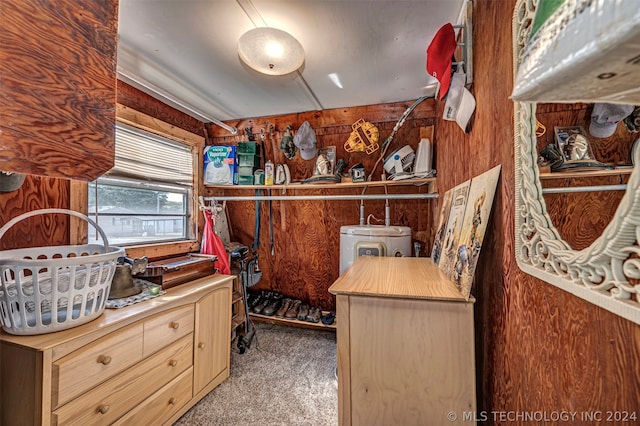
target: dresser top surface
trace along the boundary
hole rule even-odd
[[[333,283],[329,290],[333,294],[373,296],[436,300],[460,302],[473,302],[473,298],[467,300],[461,293],[456,286],[434,263],[430,258],[400,257],[368,257],[364,256],[358,258],[348,270]]]
[[[231,281],[236,277],[232,275],[213,274],[169,289],[163,295],[119,309],[105,309],[104,313],[94,320],[82,325],[65,330],[46,334],[21,336],[8,334],[4,330],[0,330],[0,341],[7,342],[39,350],[44,350],[92,334],[104,334],[143,318],[191,303],[195,302],[210,291]]]

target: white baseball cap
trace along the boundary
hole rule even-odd
[[[449,91],[446,97],[446,101],[443,118],[450,121],[456,121],[462,130],[466,133],[469,121],[475,110],[476,104],[475,98],[465,86],[466,77],[465,73],[460,70],[452,76]]]
[[[301,157],[305,160],[309,160],[315,157],[316,153],[316,135],[309,122],[305,121],[301,126],[296,133],[294,137],[294,144],[299,148]]]
[[[631,114],[634,110],[634,105],[626,105],[602,103],[596,103],[593,108],[593,111],[591,115],[591,123],[589,127],[589,133],[596,138],[607,138],[615,133],[618,123]]]

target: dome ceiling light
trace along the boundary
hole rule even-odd
[[[261,73],[269,75],[283,75],[291,73],[299,69],[304,62],[304,50],[301,44],[291,35],[284,31],[273,28],[265,27],[260,27],[248,31],[239,38],[238,45],[238,52],[239,56],[244,63],[253,69]]]

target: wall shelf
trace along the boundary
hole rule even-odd
[[[580,171],[547,172],[543,173],[540,173],[540,177],[541,181],[553,179],[583,178],[617,176],[625,176],[629,175],[634,171],[633,167],[623,167],[625,168],[605,169],[600,170]]]
[[[436,178],[419,178],[417,179],[409,179],[394,181],[351,182],[324,184],[309,184],[295,183],[279,185],[217,185],[205,184],[205,188],[225,190],[253,190],[257,189],[270,190],[311,190],[336,189],[365,188],[399,186],[417,186],[432,185],[436,183]]]
[[[439,196],[435,192],[435,178],[422,178],[420,179],[410,179],[395,181],[376,181],[370,182],[323,184],[304,184],[266,185],[205,185],[206,188],[218,190],[231,190],[235,191],[252,190],[263,190],[270,191],[268,195],[219,195],[204,197],[199,197],[203,206],[205,201],[272,201],[329,200],[345,200],[424,199],[434,199]],[[301,195],[294,193],[299,190],[309,191],[340,190],[377,188],[385,188],[385,194],[365,194],[364,192],[357,194],[333,194],[311,195],[307,194]],[[423,193],[418,192],[399,194],[390,194],[386,192],[387,187],[398,187],[400,186],[427,187],[427,191]],[[276,195],[272,195],[275,191]]]
[[[575,171],[553,172],[540,173],[540,182],[552,180],[561,179],[614,177],[620,177],[620,184],[614,184],[596,185],[580,186],[558,187],[546,187],[541,190],[543,194],[577,193],[588,192],[615,191],[622,191],[626,190],[626,184],[622,182],[624,176],[629,176],[634,170],[631,166],[622,168],[597,170],[581,171]]]
[[[285,325],[302,328],[306,328],[319,330],[320,329],[330,331],[335,331],[337,327],[337,317],[331,325],[324,325],[322,322],[316,323],[294,319],[279,318],[274,316],[269,316],[253,313],[249,313],[250,318],[255,321],[278,325]],[[322,316],[326,315],[329,311],[322,311]]]

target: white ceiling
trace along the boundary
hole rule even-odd
[[[225,120],[402,101],[416,99],[430,92],[425,88],[436,81],[425,72],[426,49],[438,29],[447,22],[457,24],[465,0],[408,0],[404,1],[362,0],[120,0],[118,63],[118,74],[120,79],[203,121]],[[274,27],[288,32],[298,39],[305,49],[305,63],[299,71],[285,76],[270,76],[259,74],[242,64],[237,53],[237,41],[244,32],[259,26]],[[338,87],[329,77],[336,74],[342,86]]]

